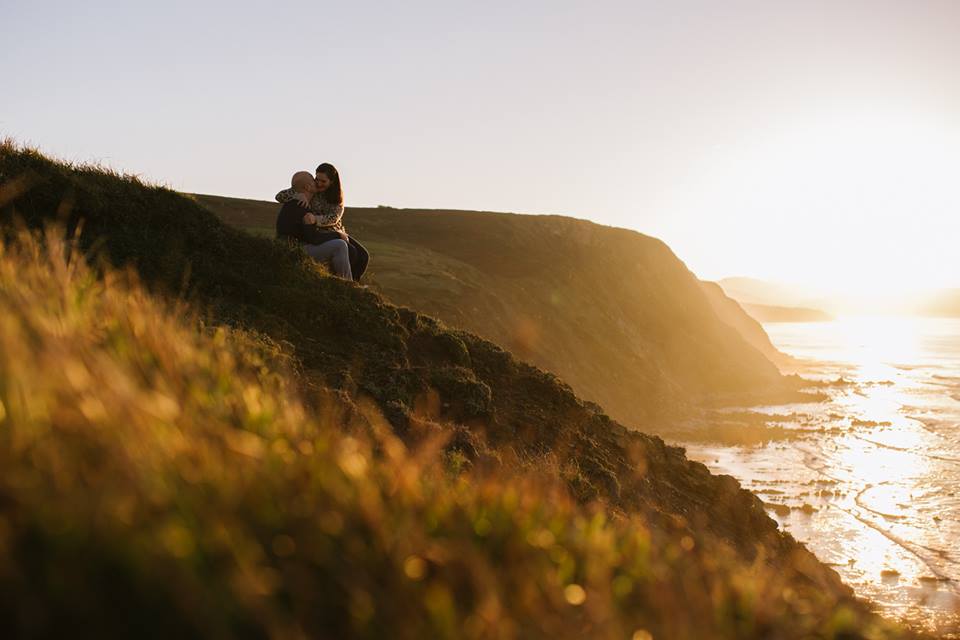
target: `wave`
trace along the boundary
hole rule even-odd
[[[943,572],[936,562],[917,549],[931,550],[940,560],[944,560],[948,563],[960,567],[960,563],[952,559],[946,551],[913,543],[897,535],[866,517],[840,505],[832,505],[836,508],[846,513],[868,527],[876,531],[895,544],[921,561],[934,575],[940,581],[946,583],[955,594],[960,596],[960,586],[956,577]]]
[[[857,435],[853,435],[854,438],[881,448],[903,452],[925,458],[960,464],[960,458],[953,458],[953,457],[937,455],[909,448],[895,446],[876,441]]]

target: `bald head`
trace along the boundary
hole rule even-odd
[[[291,185],[293,189],[301,193],[313,194],[316,190],[316,182],[314,177],[311,173],[304,171],[299,171],[292,176]]]

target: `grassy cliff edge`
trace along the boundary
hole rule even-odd
[[[640,233],[563,216],[379,207],[347,209],[346,226],[374,252],[368,281],[391,302],[416,309],[503,346],[518,357],[557,375],[571,386],[579,397],[595,402],[619,422],[644,431],[661,433],[665,422],[717,403],[778,402],[799,397],[800,380],[780,375],[774,363],[783,364],[787,359],[773,348],[763,330],[737,304],[700,282],[663,241]],[[233,226],[272,237],[277,203],[197,194],[196,199]]]
[[[7,144],[0,151],[0,202],[7,241],[0,284],[6,324],[2,366],[5,476],[0,495],[0,588],[17,606],[4,618],[21,632],[56,630],[43,613],[55,610],[66,621],[115,610],[113,599],[125,602],[124,615],[101,615],[99,624],[114,632],[147,622],[157,629],[201,635],[380,635],[387,630],[409,637],[580,635],[619,637],[641,629],[662,637],[895,637],[901,632],[868,612],[831,571],[768,519],[759,500],[728,477],[712,475],[658,438],[628,432],[553,376],[518,361],[498,347],[322,273],[294,249],[229,228],[187,197],[92,168],[68,166]],[[56,253],[57,240],[25,240],[14,220],[36,229],[57,220],[69,229],[84,227],[76,253],[103,255],[95,271]],[[119,283],[112,265],[135,269],[137,283]],[[683,605],[696,609],[691,620],[678,621]],[[173,309],[165,298],[186,300]]]

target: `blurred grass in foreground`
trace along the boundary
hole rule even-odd
[[[437,441],[410,451],[397,439],[371,403],[351,411],[332,391],[316,413],[299,401],[289,359],[277,345],[257,334],[206,326],[184,306],[153,299],[128,272],[94,272],[58,229],[39,236],[22,232],[0,252],[0,595],[0,636],[273,637],[454,638],[458,637],[739,638],[903,638],[891,624],[772,573],[760,558],[748,568],[719,542],[671,536],[634,517],[608,520],[601,505],[580,506],[566,496],[556,468],[512,473],[507,465],[464,473]]]

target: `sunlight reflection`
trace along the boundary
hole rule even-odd
[[[934,631],[960,623],[960,552],[960,490],[960,402],[955,395],[960,393],[960,319],[849,317],[832,322],[768,324],[764,326],[777,348],[805,362],[800,375],[831,382],[828,402],[765,407],[764,413],[794,415],[795,434],[789,441],[749,447],[712,445],[688,446],[688,454],[717,471],[735,476],[767,504],[770,515],[836,570],[860,595],[874,600],[891,614],[905,617]]]

